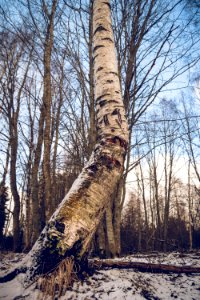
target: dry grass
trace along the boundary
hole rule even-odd
[[[41,291],[42,293],[42,298],[40,299],[55,299],[65,294],[66,290],[71,286],[73,282],[77,277],[74,264],[74,260],[71,258],[67,258],[60,263],[53,272],[44,275],[38,279],[37,286]]]

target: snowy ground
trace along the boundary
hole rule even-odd
[[[65,295],[59,298],[59,300],[88,300],[92,299],[105,300],[124,300],[134,300],[147,299],[151,300],[168,299],[200,300],[200,274],[184,275],[186,274],[163,274],[143,273],[130,269],[111,269],[109,270],[105,270],[97,271],[92,277],[88,278],[83,282],[76,282]],[[133,255],[123,258],[123,260],[132,261],[169,264],[185,266],[184,265],[200,266],[200,252],[187,254],[177,253],[164,254],[138,255]],[[22,284],[23,280],[23,275],[20,275],[10,282],[4,284],[0,284],[0,299],[9,300],[16,300],[27,299],[34,300],[42,299],[42,297],[38,290],[36,290],[34,286],[31,286],[25,291]],[[6,255],[0,255],[0,268],[1,272],[5,272],[22,258],[22,255],[14,255],[10,253]]]

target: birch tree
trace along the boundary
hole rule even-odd
[[[111,21],[109,0],[95,0],[93,8],[93,49],[95,92],[97,127],[97,142],[88,162],[50,220],[30,252],[26,257],[23,263],[26,267],[27,271],[26,276],[26,282],[31,283],[36,275],[44,274],[54,269],[65,260],[69,260],[72,255],[75,262],[82,263],[87,255],[88,249],[92,238],[107,206],[108,202],[115,189],[123,171],[126,152],[128,141],[128,128],[121,94]]]

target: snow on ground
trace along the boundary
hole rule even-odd
[[[191,300],[200,300],[200,274],[193,274],[189,275],[181,274],[168,274],[142,273],[132,269],[112,269],[108,270],[96,271],[92,277],[87,278],[82,282],[75,282],[73,286],[69,289],[65,295],[59,298],[59,300],[88,300],[92,299],[105,300],[138,300],[142,299],[153,300],[166,299]],[[166,254],[160,253],[131,255],[123,258],[121,260],[155,263],[178,265],[184,266],[185,265],[200,266],[200,253],[196,252],[188,254],[180,253],[174,253]],[[9,300],[20,300],[24,299],[31,300],[37,300],[42,299],[42,294],[32,285],[24,291],[23,284],[23,274],[11,281],[0,285],[0,299]],[[5,272],[16,263],[17,263],[22,259],[23,255],[18,255],[9,254],[5,255],[0,255],[0,268],[1,272]]]
[[[180,266],[184,266],[188,265],[193,266],[200,267],[200,251],[195,251],[197,252],[185,253],[176,252],[168,253],[156,252],[148,254],[136,254],[124,257],[122,259],[126,261],[146,262],[151,263],[164,264]]]

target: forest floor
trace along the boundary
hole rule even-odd
[[[71,288],[67,291],[65,295],[61,296],[58,300],[88,300],[92,299],[105,300],[124,300],[138,300],[142,299],[157,300],[161,299],[196,300],[200,300],[200,273],[194,274],[178,274],[174,273],[166,274],[145,272],[141,272],[131,269],[118,269],[114,269],[100,270],[96,271],[92,276],[87,278],[82,282],[75,282]],[[180,266],[185,266],[189,265],[195,267],[200,267],[200,251],[189,253],[182,253],[176,252],[164,254],[165,253],[136,254],[120,258],[124,261],[133,261],[150,263],[165,264]],[[22,282],[23,282],[23,274],[19,274],[14,280],[0,285],[0,299],[9,300],[20,300],[24,299],[36,300],[43,299],[41,293],[32,284],[28,289],[24,290]],[[22,254],[4,253],[0,255],[0,268],[1,274],[6,272],[17,263],[19,263],[23,256]],[[48,300],[46,296],[44,300]]]

